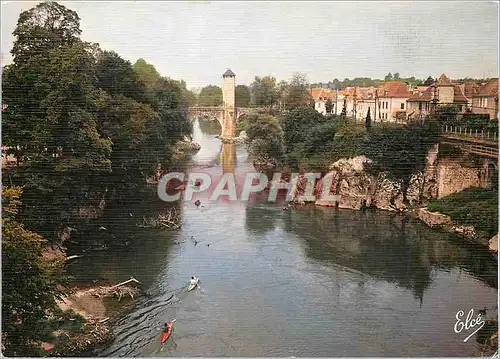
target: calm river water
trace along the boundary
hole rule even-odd
[[[473,330],[456,334],[454,330],[456,312],[495,306],[497,302],[496,261],[491,254],[470,245],[465,245],[448,235],[432,231],[419,222],[389,213],[367,213],[329,208],[302,208],[291,211],[282,211],[283,201],[274,204],[258,198],[247,202],[219,201],[215,203],[203,199],[199,209],[191,202],[182,203],[183,226],[179,232],[137,232],[138,240],[121,250],[100,253],[81,259],[77,270],[90,278],[104,278],[110,281],[126,280],[132,275],[143,283],[150,296],[138,300],[134,310],[115,326],[116,339],[97,354],[103,356],[323,356],[470,356],[477,345],[473,337],[467,343],[462,342]],[[189,164],[189,168],[218,176],[225,170],[235,170],[237,177],[253,169],[243,146],[223,148],[211,123],[196,121],[194,139],[203,146]],[[162,346],[159,341],[162,322],[177,317],[173,336]],[[191,275],[200,277],[200,288],[187,293],[186,287]]]

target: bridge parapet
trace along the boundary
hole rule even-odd
[[[455,138],[458,140],[461,139],[464,141],[497,144],[498,138],[498,133],[495,132],[474,130],[463,127],[455,126],[444,126],[442,129],[442,135],[446,137]]]

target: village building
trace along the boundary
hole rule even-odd
[[[437,106],[450,105],[456,105],[460,113],[463,113],[467,111],[469,101],[464,94],[460,85],[453,84],[445,74],[442,74],[439,79],[422,92],[416,91],[411,95],[407,101],[407,115],[410,120],[420,119],[430,114]]]
[[[472,112],[479,114],[488,114],[490,119],[498,119],[498,89],[499,83],[498,78],[491,79],[485,84],[479,88],[477,92],[472,95]]]
[[[407,116],[407,101],[412,94],[406,84],[400,81],[390,81],[380,85],[377,89],[377,99],[376,120],[383,122],[406,122]]]

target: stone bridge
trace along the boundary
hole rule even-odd
[[[203,118],[208,118],[212,120],[217,120],[220,124],[222,128],[223,123],[224,113],[224,107],[208,106],[195,106],[188,108],[188,113],[190,118],[198,117]],[[237,107],[239,108],[235,108],[235,120],[237,121],[241,115],[247,114],[256,108],[241,108]]]
[[[196,107],[190,107],[188,110],[188,114],[191,118],[198,117],[206,117],[217,120],[221,126],[221,133],[220,138],[223,143],[233,143],[236,136],[236,120],[242,115],[249,112],[251,109],[243,108],[237,108],[235,102],[235,75],[229,68],[222,76],[222,93],[223,97],[222,106],[218,107],[206,107],[202,106]]]

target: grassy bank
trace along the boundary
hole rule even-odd
[[[438,199],[432,200],[428,206],[429,211],[438,212],[447,215],[454,221],[462,225],[473,226],[479,234],[491,237],[498,233],[498,189],[493,189],[470,188],[460,192]]]

